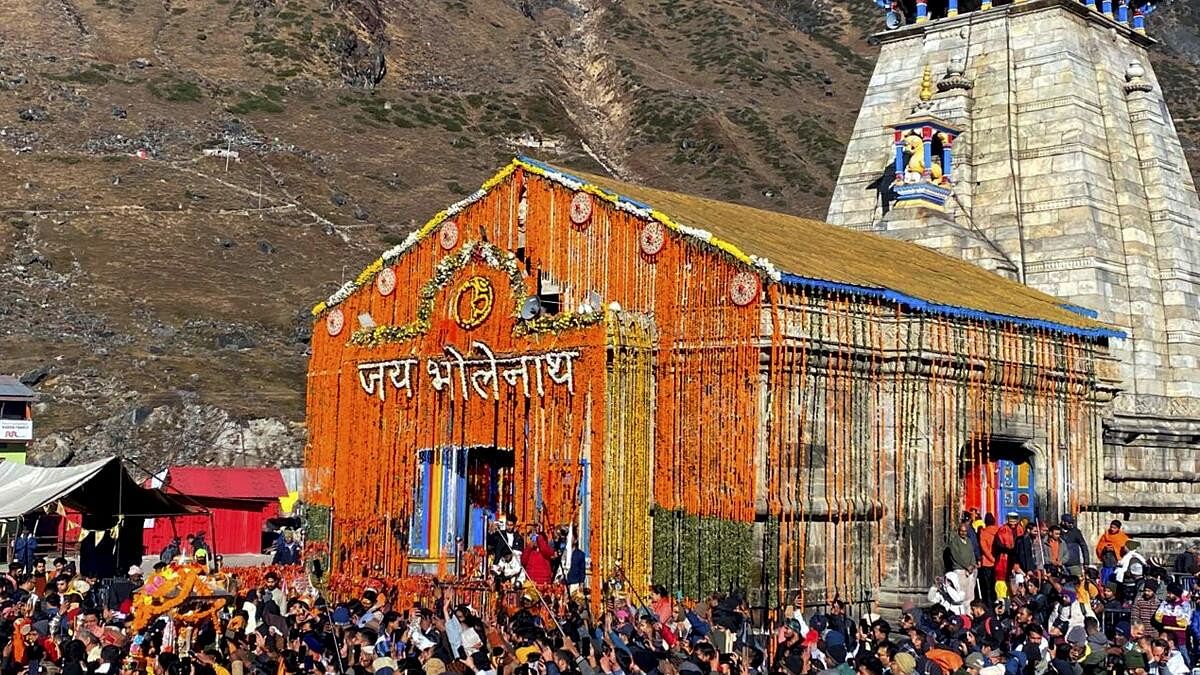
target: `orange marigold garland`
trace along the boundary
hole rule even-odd
[[[133,630],[139,630],[159,616],[169,613],[189,600],[201,577],[207,570],[206,566],[193,563],[181,563],[175,562],[150,577],[135,596],[132,603],[133,618],[132,625]]]
[[[926,509],[911,473],[917,469],[953,486],[961,482],[960,466],[984,463],[995,420],[1024,408],[1050,441],[1067,443],[1068,470],[1095,459],[1083,450],[1096,410],[1085,398],[1088,384],[1066,379],[1095,357],[1072,340],[1003,325],[921,314],[848,293],[780,285],[769,267],[646,208],[629,206],[590,186],[554,178],[536,164],[517,163],[464,203],[446,211],[332,299],[346,324],[337,334],[315,329],[309,379],[306,499],[334,507],[334,568],[342,579],[371,575],[407,580],[421,452],[446,448],[495,448],[512,462],[495,477],[502,508],[545,527],[588,524],[593,583],[598,584],[619,560],[637,586],[649,577],[649,569],[636,567],[652,546],[646,521],[650,506],[749,525],[762,515],[777,529],[774,574],[778,598],[818,574],[821,585],[853,595],[879,583],[899,545],[880,539],[881,530],[902,535],[913,514]],[[431,388],[429,373],[459,357],[472,362],[574,352],[572,385],[523,391],[483,379]],[[479,322],[454,320],[455,291],[474,277],[487,281],[495,305]],[[409,363],[380,373],[375,385],[388,389],[384,400],[365,391],[363,365]],[[537,296],[559,307],[554,316],[532,316],[526,300]],[[826,550],[824,570],[809,569],[804,550],[813,543]],[[390,295],[376,290],[385,268],[399,284]],[[451,562],[443,550],[431,570],[447,574]],[[1081,488],[1071,505],[1083,506],[1096,490]],[[365,312],[383,329],[365,329],[355,322]],[[473,253],[493,250],[503,257],[494,263]],[[930,354],[929,362],[909,359],[913,353]],[[407,374],[409,387],[392,386]]]

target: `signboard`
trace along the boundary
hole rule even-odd
[[[0,419],[0,442],[11,441],[25,441],[32,440],[33,432],[32,420],[12,420]]]
[[[471,347],[471,354],[480,358],[469,358],[451,346],[445,346],[444,351],[450,358],[445,359],[429,358],[425,361],[430,386],[437,392],[447,391],[450,398],[456,398],[461,391],[461,400],[468,400],[473,392],[482,399],[501,400],[501,379],[510,387],[516,388],[519,380],[521,390],[526,398],[531,397],[531,381],[537,396],[543,396],[551,384],[565,386],[569,392],[574,393],[573,361],[581,356],[578,350],[558,351],[517,355],[496,355],[485,343],[474,341]],[[409,398],[413,397],[414,378],[421,378],[421,359],[412,358],[390,361],[361,363],[357,365],[359,383],[365,394],[386,400],[386,378],[395,390],[404,390]]]

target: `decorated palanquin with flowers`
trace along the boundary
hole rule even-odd
[[[964,505],[1043,516],[1086,510],[1098,495],[1100,460],[1099,406],[1112,397],[1105,343],[1118,335],[1076,307],[923,248],[785,215],[661,191],[517,159],[465,200],[438,214],[316,308],[309,374],[306,501],[333,509],[333,573],[342,577],[472,574],[484,539],[491,523],[504,513],[547,530],[568,526],[586,553],[593,588],[620,570],[636,586],[658,581],[692,596],[735,587],[771,602],[796,589],[857,599],[880,586],[899,595],[926,585],[933,554]]]
[[[149,577],[144,585],[134,594],[131,607],[133,630],[140,630],[161,616],[168,616],[176,623],[195,626],[214,618],[233,596],[227,587],[229,580],[224,574],[212,574],[204,564],[184,561],[173,561]]]

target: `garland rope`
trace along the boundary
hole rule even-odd
[[[997,437],[1027,427],[1042,488],[1063,500],[1050,509],[1085,509],[1100,497],[1096,337],[977,316],[927,312],[883,294],[844,286],[798,282],[719,240],[676,223],[658,212],[521,160],[509,166],[468,200],[440,214],[313,311],[320,318],[339,311],[348,324],[368,314],[377,326],[334,331],[317,321],[308,375],[305,499],[331,508],[336,536],[330,557],[341,588],[381,576],[402,581],[419,572],[447,578],[456,574],[443,539],[418,557],[413,545],[426,530],[447,536],[445,513],[430,514],[418,485],[433,473],[464,471],[467,505],[514,512],[522,523],[580,528],[595,589],[619,564],[639,592],[654,578],[701,593],[732,583],[755,583],[765,600],[784,601],[797,590],[856,599],[885,584],[907,561],[927,559],[935,529],[952,525],[963,503],[985,503],[996,487]],[[454,397],[420,379],[407,394],[391,389],[386,399],[363,392],[360,363],[444,357],[448,345],[465,354],[482,342],[501,357],[576,350],[572,387],[550,386],[536,396]],[[495,291],[493,312],[476,327],[456,321],[456,291],[477,277]],[[552,317],[520,318],[524,303],[549,289],[556,291],[562,311]],[[764,558],[748,571],[743,546],[703,546],[704,536],[748,543],[759,527]],[[638,244],[648,222],[668,225],[664,247],[650,256]],[[570,220],[571,201],[581,191],[596,202],[584,227]],[[729,289],[752,269],[757,292],[747,304],[735,303]],[[408,287],[383,295],[372,281],[386,268]],[[432,236],[451,218],[464,241]],[[450,482],[444,500],[465,496]],[[948,488],[935,498],[930,482]]]

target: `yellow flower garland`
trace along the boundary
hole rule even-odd
[[[506,179],[519,168],[549,180],[556,180],[556,175],[540,166],[515,157],[507,166],[483,183],[479,191],[453,207],[439,211],[422,226],[411,240],[411,245],[415,245],[431,234],[454,213],[481,198]],[[764,266],[770,266],[766,260],[753,258],[732,243],[711,235],[702,238],[693,229],[678,223],[663,212],[650,208],[648,212],[648,219],[657,221],[678,235],[687,237],[698,243],[711,246],[750,267],[753,273],[764,275]],[[373,261],[357,275],[353,285],[356,290],[371,282],[387,263],[382,256]],[[580,190],[614,205],[621,205],[621,196],[589,183],[581,183]],[[339,302],[321,301],[312,308],[311,313],[315,319]]]

